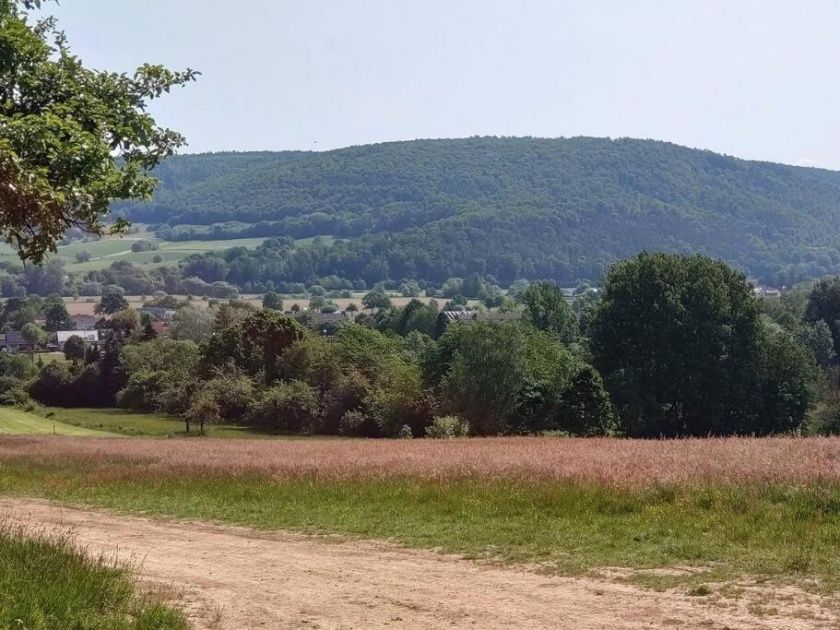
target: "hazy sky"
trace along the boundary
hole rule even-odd
[[[91,66],[125,72],[148,60],[177,68],[190,66],[204,72],[199,82],[163,99],[153,110],[161,121],[188,136],[190,152],[230,149],[323,149],[388,140],[479,135],[596,136],[657,138],[743,157],[840,168],[840,1],[663,0],[659,1],[449,0],[62,0],[60,6],[47,5],[67,32],[73,49]]]

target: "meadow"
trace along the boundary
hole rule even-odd
[[[132,412],[124,409],[106,408],[74,408],[36,407],[31,411],[16,408],[0,406],[0,435],[48,435],[102,437],[130,436],[135,437],[186,437],[185,426],[180,418],[163,414]],[[277,436],[259,431],[250,427],[224,424],[215,424],[207,428],[207,433],[214,438],[265,438]]]
[[[793,582],[824,594],[834,594],[840,572],[840,439],[749,438],[671,441],[545,438],[501,438],[450,440],[252,440],[5,437],[0,440],[0,483],[7,495],[44,497],[120,511],[229,522],[264,529],[295,529],[310,533],[335,533],[390,540],[410,546],[436,549],[494,562],[525,563],[546,571],[580,576],[615,566],[631,571],[623,579],[658,587],[724,582],[745,575],[785,583]],[[691,567],[691,571],[670,572],[673,567]]]
[[[147,231],[146,226],[139,224],[139,232],[119,237],[107,237],[94,241],[79,241],[57,247],[57,252],[51,256],[64,260],[66,272],[85,272],[104,269],[119,260],[125,260],[148,269],[164,265],[175,266],[183,259],[193,254],[239,247],[253,248],[265,241],[265,237],[212,240],[171,241],[157,238],[154,234]],[[0,260],[20,265],[20,259],[16,250],[8,243],[0,243]],[[141,252],[131,252],[131,244],[142,238],[157,243],[158,249]],[[90,259],[86,261],[78,261],[76,255],[84,251],[90,255]],[[300,246],[307,246],[313,239],[302,239],[296,243]]]

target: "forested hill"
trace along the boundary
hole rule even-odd
[[[551,279],[562,282],[599,278],[606,264],[644,249],[703,253],[725,259],[766,283],[779,284],[840,271],[840,173],[744,160],[658,141],[597,139],[472,138],[455,140],[422,140],[362,146],[324,152],[226,153],[174,157],[158,170],[162,184],[151,203],[117,206],[117,210],[135,221],[158,224],[160,234],[173,239],[251,236],[334,236],[342,240],[317,256],[310,252],[302,268],[283,266],[287,275],[336,275],[370,281],[407,278],[438,280],[474,272],[492,274],[502,283],[521,277]]]

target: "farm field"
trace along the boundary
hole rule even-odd
[[[175,265],[184,258],[193,254],[211,251],[216,251],[238,246],[252,248],[262,243],[266,238],[254,238],[206,241],[168,241],[152,238],[148,239],[158,243],[158,250],[142,252],[132,252],[130,248],[133,242],[144,237],[132,235],[117,239],[107,239],[95,242],[73,244],[58,248],[57,255],[67,260],[66,271],[71,272],[83,272],[102,269],[109,266],[117,260],[126,260],[138,265],[150,268],[165,265]],[[75,255],[82,250],[91,253],[92,259],[85,262],[76,262]],[[159,261],[155,262],[156,255],[160,257]]]
[[[120,260],[126,260],[138,265],[149,268],[165,265],[175,265],[184,258],[193,254],[211,251],[218,251],[234,247],[254,248],[266,240],[266,237],[214,240],[168,241],[156,238],[153,234],[146,231],[144,226],[140,225],[141,232],[120,237],[107,237],[97,241],[77,242],[58,247],[54,256],[63,259],[66,264],[65,268],[67,272],[84,272],[103,269]],[[7,243],[0,243],[0,261],[7,261],[19,264],[20,260],[15,249]],[[151,240],[159,245],[157,250],[142,252],[131,252],[131,243],[143,239]],[[90,253],[91,259],[84,262],[77,261],[76,255],[81,252]],[[312,238],[296,241],[301,247],[311,243]],[[160,256],[160,260],[155,262],[155,256]]]

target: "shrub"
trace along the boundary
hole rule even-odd
[[[840,393],[833,391],[826,395],[811,413],[808,418],[805,425],[805,432],[810,435],[840,435]]]
[[[204,388],[214,399],[219,407],[221,416],[224,420],[239,421],[245,417],[254,403],[256,396],[253,381],[243,374],[220,374],[204,384]]]
[[[339,425],[339,433],[344,436],[361,437],[379,437],[380,433],[379,429],[379,425],[370,418],[362,410],[349,410],[341,418]]]
[[[162,392],[167,388],[168,376],[166,372],[143,369],[131,373],[125,387],[117,393],[116,402],[119,407],[127,408],[139,411],[152,411],[161,405],[160,397]]]
[[[397,434],[397,437],[401,439],[409,439],[413,438],[413,434],[411,428],[407,425],[403,424],[401,428]]]
[[[315,427],[318,413],[318,394],[317,390],[305,382],[296,380],[279,383],[267,389],[261,399],[252,404],[249,415],[250,421],[272,430],[296,432],[305,431],[310,431]]]
[[[339,375],[328,389],[324,393],[322,399],[322,412],[318,428],[319,433],[335,435],[339,433],[341,428],[341,419],[348,411],[361,409],[369,391],[370,384],[366,377],[356,370],[352,368],[348,373]]]
[[[130,248],[132,252],[136,253],[150,251],[157,249],[157,246],[158,245],[147,239],[141,239],[133,242]]]
[[[463,437],[469,435],[469,424],[458,416],[448,415],[449,416],[435,417],[430,425],[426,429],[426,436],[430,438],[448,438]]]

